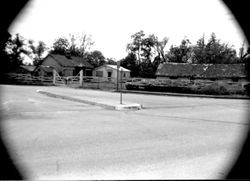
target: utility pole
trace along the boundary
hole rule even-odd
[[[119,71],[120,65],[120,61],[117,61],[117,92],[119,89]]]
[[[120,89],[120,104],[122,104],[122,67],[120,73],[121,71],[120,80],[121,78],[120,82],[120,86],[121,84]]]

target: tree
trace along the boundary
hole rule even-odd
[[[71,55],[78,56],[84,56],[84,55],[91,47],[94,43],[92,40],[91,35],[90,35],[83,33],[81,35],[77,34],[76,35],[72,34],[69,35],[69,52]]]
[[[76,40],[75,35],[71,34],[68,36],[70,36],[69,41],[69,48],[67,50],[68,53],[73,56],[80,56],[81,53],[80,52],[76,45]]]
[[[105,58],[102,53],[103,52],[101,52],[97,50],[94,51],[85,53],[84,58],[91,64],[95,67],[97,67],[105,64],[106,62],[105,63]]]
[[[155,71],[153,65],[151,61],[147,62],[142,62],[140,65],[140,67],[139,76],[145,78],[155,78]]]
[[[92,36],[84,33],[82,33],[82,34],[79,38],[79,50],[82,56],[89,50],[94,43],[94,42],[91,37]]]
[[[189,59],[191,56],[192,51],[191,42],[190,43],[189,39],[184,38],[182,41],[180,46],[173,46],[173,45],[171,46],[169,51],[166,56],[167,56],[167,58],[169,62],[182,63],[187,63]]]
[[[160,64],[166,62],[163,60],[162,59],[159,54],[158,56],[156,56],[152,64],[154,73],[156,73],[157,69]]]
[[[192,63],[200,63],[204,62],[205,59],[206,61],[206,47],[204,35],[203,36],[203,37],[198,40],[196,44],[193,48],[193,51],[194,55],[192,59]]]
[[[0,61],[1,59],[0,64],[1,62],[0,67],[0,73],[4,73],[9,72],[11,67],[12,67],[9,60],[9,57],[6,51],[6,47],[11,38],[11,34],[8,32],[6,32],[3,37],[2,41],[0,43]],[[2,75],[1,77],[0,75],[0,79],[1,81],[4,80]]]
[[[240,63],[241,61],[240,62],[241,59],[237,57],[236,52],[236,50],[232,48],[234,47],[227,45],[229,44],[221,43],[219,39],[217,39],[215,33],[212,33],[209,40],[207,44],[205,43],[204,36],[200,39],[198,40],[196,44],[193,48],[194,57],[192,61],[192,63],[201,63],[220,64],[225,64]]]
[[[151,60],[153,56],[155,53],[154,48],[157,40],[156,40],[154,35],[152,35],[154,34],[150,35],[142,40],[141,46],[142,56],[142,62],[148,63],[152,61]]]
[[[165,50],[164,52],[165,47],[168,42],[169,38],[165,37],[160,41],[159,42],[158,37],[153,34],[151,36],[150,34],[148,38],[151,39],[152,43],[153,41],[152,46],[158,54],[156,57],[159,57],[156,59],[160,59],[158,58],[162,59],[161,62],[166,62],[167,60],[165,56]]]
[[[136,62],[138,66],[137,74],[138,76],[151,78],[155,76],[155,71],[156,69],[153,64],[153,57],[158,53],[158,57],[163,57],[163,61],[165,60],[164,51],[165,46],[168,40],[167,38],[164,38],[162,42],[158,41],[158,37],[153,34],[149,35],[150,36],[145,37],[145,33],[142,31],[140,31],[131,36],[133,42],[127,45],[127,49],[129,53],[129,58],[133,53],[136,57]]]
[[[23,64],[23,56],[21,55],[25,54],[28,55],[29,53],[26,47],[24,46],[26,46],[24,38],[18,34],[15,35],[10,37],[7,42],[6,45],[5,50],[7,54],[9,62],[9,70],[13,70],[17,68],[18,67]]]
[[[244,40],[241,47],[240,46],[239,52],[239,56],[242,61],[243,59],[243,57],[245,53],[245,47],[244,49],[245,45],[245,40]]]
[[[133,39],[132,43],[131,43],[127,45],[127,49],[129,53],[134,53],[137,57],[138,62],[141,62],[141,50],[142,46],[143,38],[145,35],[144,30],[143,32],[142,30],[138,32],[131,36],[132,40]]]
[[[39,41],[37,46],[34,45],[34,41],[33,40],[29,40],[29,46],[31,50],[30,55],[31,56],[33,57],[34,61],[33,60],[33,65],[37,66],[41,61],[43,57],[43,54],[47,48],[44,42],[43,41]]]
[[[69,48],[70,44],[69,46],[69,40],[68,42],[67,38],[61,37],[57,39],[56,39],[54,43],[53,42],[52,50],[49,52],[51,53],[65,55],[68,53]]]
[[[112,58],[107,58],[106,60],[107,64],[116,65],[117,65],[117,62]]]
[[[130,70],[131,77],[139,77],[140,65],[136,59],[136,55],[133,53],[129,53],[125,58],[121,60],[121,66]]]

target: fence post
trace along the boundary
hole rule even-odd
[[[83,70],[81,70],[80,73],[80,86],[83,86]]]
[[[53,69],[53,83],[55,86],[56,82],[56,71],[57,70]]]

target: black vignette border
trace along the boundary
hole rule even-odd
[[[241,148],[239,156],[236,161],[232,167],[229,171],[227,177],[226,175],[226,179],[248,179],[250,178],[250,174],[249,170],[250,166],[250,154],[249,156],[250,150],[250,131],[248,128],[247,136],[242,148]],[[250,36],[249,19],[250,7],[247,1],[224,0],[223,0],[222,2],[226,5],[235,17],[242,30],[244,34],[247,39],[248,43],[250,42]],[[249,80],[250,76],[250,63],[246,63],[246,67],[248,78]],[[249,112],[247,116],[248,121],[250,121],[250,116]],[[248,95],[250,95],[250,90],[247,90]]]

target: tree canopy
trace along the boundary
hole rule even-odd
[[[28,54],[33,57],[33,63],[35,66],[39,64],[41,61],[43,57],[43,54],[47,48],[44,42],[43,41],[39,41],[37,46],[33,44],[35,43],[34,42],[33,40],[29,40],[29,46],[31,50],[32,51]]]
[[[101,66],[102,65],[106,63],[105,58],[101,51],[96,50],[91,52],[86,52],[84,56],[85,59],[91,64],[95,67]]]
[[[121,66],[130,69],[132,77],[143,77],[154,78],[156,70],[160,63],[168,62],[183,63],[192,63],[199,64],[203,63],[210,64],[224,64],[245,63],[247,53],[244,47],[244,42],[237,55],[235,48],[227,43],[224,43],[216,37],[215,33],[212,33],[207,41],[205,41],[204,35],[193,45],[188,38],[184,38],[180,43],[180,45],[171,45],[166,51],[166,46],[170,40],[167,36],[160,39],[154,34],[147,35],[143,30],[134,33],[131,37],[131,41],[127,45],[127,56],[121,60]],[[106,63],[116,65],[116,60],[109,58],[107,60],[100,50],[89,51],[94,43],[90,35],[83,33],[81,34],[71,34],[67,37],[58,37],[54,42],[48,53],[52,53],[64,55],[79,56],[83,57],[85,59],[95,67],[100,66]],[[8,39],[1,48],[1,54],[5,56],[5,62],[6,70],[14,69],[23,64],[23,55],[28,55],[33,58],[33,64],[37,66],[42,59],[44,54],[49,49],[42,40],[35,44],[33,40],[26,40],[18,34],[14,35],[9,35]]]
[[[27,49],[24,38],[18,34],[14,34],[16,35],[10,35],[6,43],[5,42],[5,47],[1,47],[4,48],[0,51],[4,51],[6,56],[5,62],[7,59],[6,66],[6,70],[10,71],[15,69],[19,67],[19,66],[23,64],[23,59],[24,59],[22,55],[26,54],[27,56],[29,53],[29,51]]]

